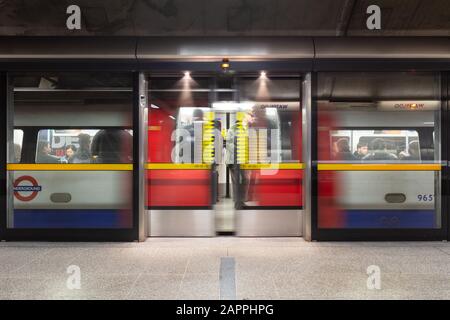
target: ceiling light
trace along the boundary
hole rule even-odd
[[[229,59],[228,58],[225,58],[222,60],[221,67],[224,71],[227,71],[230,67]]]

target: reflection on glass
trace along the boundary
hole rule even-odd
[[[24,134],[22,129],[14,129],[13,132],[14,136],[13,141],[13,157],[11,162],[14,163],[20,163],[22,155],[23,137]]]

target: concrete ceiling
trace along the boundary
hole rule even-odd
[[[300,36],[450,36],[450,0],[225,0],[86,0],[0,0],[0,35],[113,35],[136,36],[237,36],[263,36],[267,35]],[[66,29],[66,7],[72,4],[78,4],[82,10],[82,31],[70,31]],[[370,31],[366,29],[366,8],[373,3],[379,5],[382,10],[382,30]]]

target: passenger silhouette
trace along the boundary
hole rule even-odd
[[[367,143],[359,142],[357,145],[357,150],[353,153],[353,157],[357,160],[360,160],[364,158],[368,153],[368,145]]]
[[[133,142],[132,135],[124,129],[104,129],[97,132],[93,139],[91,149],[94,162],[101,163],[132,163],[132,148]]]
[[[372,161],[381,160],[398,160],[397,156],[387,151],[387,145],[385,141],[381,138],[375,138],[369,145],[369,153],[362,159],[365,160]]]
[[[51,151],[51,149],[50,145],[48,141],[39,141],[38,143],[38,147],[36,157],[36,163],[59,163],[60,159],[56,156],[50,155]]]
[[[408,152],[404,151],[399,154],[399,157],[401,160],[414,161],[420,160],[420,156],[419,143],[416,139],[415,141],[411,141],[408,146]]]
[[[77,150],[77,149],[74,145],[70,144],[65,147],[65,156],[61,158],[61,162],[68,163],[72,163],[73,161],[74,156]]]
[[[354,158],[351,152],[349,144],[348,139],[344,138],[340,138],[336,143],[336,151],[335,158],[338,160],[354,160]]]
[[[89,163],[91,162],[90,143],[90,137],[89,135],[84,133],[80,133],[78,136],[79,140],[79,147],[78,149],[75,153],[73,157],[72,163]]]

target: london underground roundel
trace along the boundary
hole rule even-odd
[[[18,200],[27,202],[33,200],[38,194],[42,189],[42,188],[38,183],[36,179],[30,176],[21,176],[14,181],[14,195]]]

